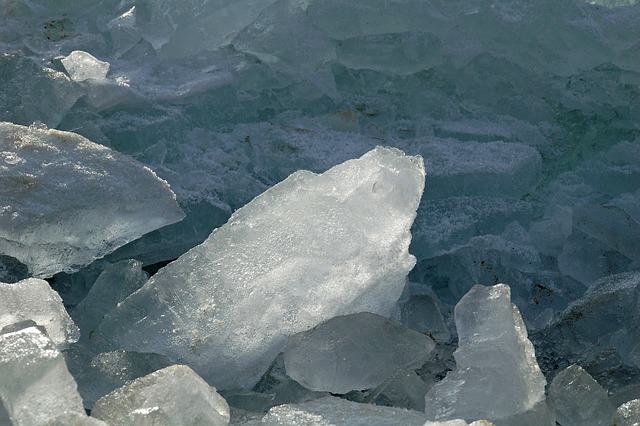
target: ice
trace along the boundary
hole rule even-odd
[[[229,423],[229,407],[224,399],[187,366],[175,365],[163,369],[128,383],[97,401],[92,411],[92,417],[103,420],[111,426],[142,425],[183,425],[187,426],[204,425],[225,425]]]
[[[148,274],[142,270],[142,263],[131,259],[118,262],[106,268],[97,278],[86,297],[73,309],[71,313],[84,337],[88,338],[97,327],[102,319],[106,315],[122,301],[141,287],[148,279]]]
[[[456,369],[448,374],[427,393],[425,412],[430,419],[439,421],[460,418],[468,420],[487,419],[491,421],[509,422],[509,418],[524,414],[544,402],[546,381],[537,364],[533,346],[527,337],[527,332],[517,308],[511,304],[509,285],[499,284],[493,287],[475,286],[456,305],[455,314],[459,345],[455,353]]]
[[[553,360],[560,360],[544,367],[552,371],[573,364],[582,365],[601,385],[610,390],[638,382],[640,367],[635,354],[639,352],[637,328],[629,325],[638,323],[638,295],[640,280],[640,272],[632,272],[612,275],[597,281],[585,292],[583,296],[575,301],[550,325],[536,334],[535,340],[544,339],[538,345],[542,351],[553,356]]]
[[[54,345],[61,351],[80,338],[80,331],[69,316],[65,309],[61,298],[49,285],[45,280],[30,278],[13,284],[0,283],[0,330],[13,324],[30,320],[44,329]]]
[[[398,150],[379,147],[355,160],[345,162],[320,175],[303,171],[295,173],[236,212],[226,225],[214,231],[206,241],[160,271],[139,290],[120,304],[102,323],[100,332],[118,346],[128,350],[159,353],[189,365],[217,388],[249,387],[255,384],[278,352],[284,348],[288,336],[312,327],[334,316],[364,311],[390,316],[405,283],[405,277],[416,261],[407,251],[410,240],[409,230],[423,190],[424,170],[421,157],[406,156]]]
[[[640,421],[640,399],[635,399],[622,404],[616,411],[613,420],[613,424],[617,426],[637,426]]]
[[[287,404],[272,408],[262,420],[262,424],[269,425],[298,425],[302,426],[321,425],[349,426],[380,425],[423,425],[427,419],[424,414],[416,411],[365,404],[359,404],[330,396],[299,404]]]
[[[76,389],[76,383],[68,371],[63,357],[51,340],[36,327],[30,327],[0,335],[0,395],[0,405],[4,405],[9,420],[15,425],[38,425],[53,422],[55,418],[65,412],[77,413],[84,416],[84,411],[81,398]]]
[[[558,373],[550,384],[548,392],[548,402],[550,407],[555,410],[558,422],[564,426],[592,426],[607,426],[611,424],[614,408],[611,404],[606,391],[580,366],[572,365]]]
[[[67,72],[72,80],[79,82],[91,79],[98,80],[104,80],[109,70],[110,64],[97,59],[89,53],[82,51],[73,51],[65,58],[61,60],[61,61]]]
[[[38,126],[25,127],[7,123],[0,123],[0,145],[2,161],[0,165],[1,196],[0,217],[0,252],[16,258],[28,266],[34,277],[47,277],[61,271],[70,272],[79,268],[150,231],[180,220],[184,216],[166,182],[160,179],[149,169],[127,157],[90,141],[74,133],[51,130]]]
[[[310,330],[298,333],[290,337],[284,352],[285,367],[288,375],[309,389],[341,394],[354,390],[370,389],[378,386],[395,373],[405,369],[418,368],[425,362],[434,345],[433,340],[422,334],[405,328],[399,324],[378,315],[365,312],[335,317]]]

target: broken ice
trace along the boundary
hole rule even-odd
[[[222,389],[255,384],[277,354],[285,346],[287,336],[312,327],[334,316],[364,311],[385,315],[391,314],[415,260],[407,251],[411,237],[409,233],[424,186],[425,173],[421,157],[408,157],[398,150],[379,147],[358,159],[345,162],[320,175],[304,171],[295,173],[236,212],[226,225],[215,230],[206,241],[157,273],[141,289],[125,300],[107,317],[100,328],[101,333],[119,347],[144,352],[156,352],[189,365],[211,383]]]
[[[153,230],[182,219],[184,215],[167,183],[159,178],[149,169],[126,156],[94,143],[74,133],[51,130],[38,126],[26,127],[0,122],[0,252],[16,258],[28,266],[32,276],[48,277],[62,271],[70,272]]]

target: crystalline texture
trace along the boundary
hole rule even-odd
[[[61,60],[62,63],[72,80],[77,81],[84,81],[90,79],[101,80],[106,78],[110,65],[109,63],[100,61],[90,54],[83,51],[73,51],[65,58]]]
[[[299,333],[291,337],[284,352],[284,358],[287,375],[312,390],[339,393],[373,388],[381,384],[394,373],[402,369],[417,368],[422,365],[435,345],[432,339],[422,334],[408,329],[386,318],[366,312],[332,318],[311,330]]]
[[[455,316],[459,339],[459,346],[454,355],[458,367],[427,392],[425,413],[432,419],[439,420],[462,418],[467,420],[486,419],[493,421],[508,418],[531,410],[544,401],[545,379],[537,365],[533,346],[527,337],[527,333],[517,308],[510,303],[510,288],[502,283],[492,287],[474,286],[455,307]]]
[[[72,271],[155,229],[180,220],[184,216],[166,182],[158,178],[152,171],[128,157],[96,144],[76,134],[33,126],[27,127],[0,122],[0,252],[16,258],[28,266],[33,276],[46,277],[62,271]]]
[[[67,313],[60,297],[49,285],[45,280],[30,278],[14,284],[0,283],[0,330],[12,324],[30,320],[39,326],[43,327],[52,341],[59,349],[63,349],[80,338],[80,332]]]
[[[384,315],[390,315],[405,283],[406,275],[416,262],[408,252],[411,225],[424,187],[425,173],[421,157],[408,157],[398,150],[379,147],[356,160],[345,162],[320,175],[305,171],[295,173],[234,213],[228,223],[214,231],[206,241],[160,271],[139,290],[119,305],[101,326],[102,333],[123,349],[160,353],[191,366],[209,382],[221,388],[253,385],[266,370],[278,352],[284,348],[288,336],[312,327],[334,316],[366,311]]]
[[[92,411],[92,416],[105,421],[112,426],[137,425],[141,426],[164,425],[187,426],[224,425],[229,423],[229,408],[226,402],[220,395],[189,368],[183,365],[174,365],[130,382],[97,401]]]
[[[0,335],[0,401],[14,425],[38,425],[54,419],[65,411],[74,412],[85,416],[81,398],[76,389],[76,383],[68,371],[63,357],[48,337],[35,327],[30,327],[14,332]]]

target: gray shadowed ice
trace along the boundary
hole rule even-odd
[[[181,220],[184,215],[167,183],[146,167],[127,156],[92,142],[74,133],[52,130],[36,125],[28,127],[7,123],[0,123],[0,253],[14,257],[27,265],[32,275],[38,277],[48,277],[60,272],[72,272],[150,231]]]
[[[208,239],[157,273],[138,291],[122,302],[102,323],[100,330],[105,337],[123,349],[164,354],[172,361],[185,363],[218,388],[249,387],[256,383],[285,344],[288,336],[313,327],[334,316],[365,311],[390,316],[403,288],[407,274],[415,264],[415,258],[407,252],[411,238],[410,229],[423,191],[425,174],[422,158],[407,156],[397,149],[378,147],[358,159],[347,161],[319,175],[306,171],[296,172],[234,213],[227,224],[215,230]]]
[[[284,359],[286,371],[289,376],[311,390],[343,394],[353,390],[371,389],[381,384],[392,375],[402,369],[419,368],[424,363],[435,344],[432,339],[386,318],[366,312],[335,317],[310,330],[302,332],[290,337],[284,352]]]
[[[13,284],[0,283],[0,330],[13,324],[27,321],[31,321],[44,329],[55,346],[61,350],[65,348],[70,344],[78,341],[80,334],[78,328],[69,316],[63,305],[62,299],[49,285],[46,281],[34,278],[29,278]]]

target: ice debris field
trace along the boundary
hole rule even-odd
[[[165,0],[0,0],[0,425],[278,425],[563,426],[640,424],[640,5],[634,0]]]

